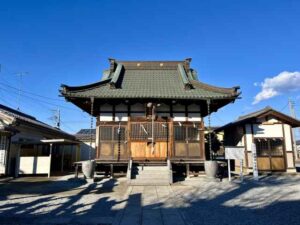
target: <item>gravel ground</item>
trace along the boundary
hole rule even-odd
[[[207,224],[247,224],[251,225],[270,224],[300,224],[300,176],[283,175],[281,176],[265,176],[258,182],[254,182],[249,176],[241,184],[237,180],[230,183],[225,180],[221,182],[214,181],[204,178],[194,178],[169,186],[154,186],[146,187],[142,186],[128,187],[125,178],[120,178],[116,180],[104,179],[96,183],[87,183],[81,179],[72,179],[70,175],[49,180],[45,178],[20,178],[7,182],[0,183],[0,224],[74,224],[97,225],[112,224],[117,225],[162,224],[166,225]]]

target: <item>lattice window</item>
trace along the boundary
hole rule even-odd
[[[102,126],[104,127],[100,127],[100,141],[112,141],[113,139],[112,128],[114,127],[110,126]]]
[[[188,127],[188,139],[191,141],[198,141],[200,140],[200,136],[199,131],[197,127]]]
[[[141,123],[132,123],[131,125],[131,129],[130,136],[132,140],[144,140],[142,141],[148,140],[152,138],[152,123],[150,122],[145,122]],[[154,125],[154,139],[159,140],[167,140],[168,138],[168,124],[166,123],[157,123],[157,121]]]
[[[175,141],[185,141],[186,139],[186,127],[182,126],[174,126],[174,137]]]
[[[258,138],[260,139],[255,139],[256,148],[257,152],[257,156],[282,156],[283,154],[283,143],[282,139],[276,138]]]
[[[125,127],[114,127],[114,140],[116,141],[120,140],[121,141],[125,141],[126,139]]]
[[[280,139],[273,139],[269,140],[270,144],[271,154],[273,156],[283,156],[283,141]]]

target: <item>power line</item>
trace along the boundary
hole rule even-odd
[[[15,87],[8,84],[9,83],[0,82],[0,84],[5,85],[5,86],[15,90],[21,91],[21,92],[29,94],[35,96],[42,98],[44,98],[55,101],[61,101],[65,102],[65,101],[61,99],[57,99],[41,95],[33,93],[34,92],[24,91],[26,90],[21,90]]]
[[[74,109],[61,105],[54,103],[48,102],[44,100],[39,99],[35,97],[30,96],[23,94],[20,95],[23,97],[24,97],[37,101],[50,105],[63,108],[69,110],[76,111],[78,110]],[[17,95],[19,94],[15,92],[17,91],[15,91],[11,90],[11,91],[4,88],[1,89],[4,90],[8,92],[13,93]]]
[[[20,80],[19,81],[19,88],[18,92],[19,90],[18,101],[18,106],[17,110],[20,110],[21,97],[22,85],[23,80],[23,76],[28,74],[28,72],[21,72],[16,74],[18,77],[19,75]]]

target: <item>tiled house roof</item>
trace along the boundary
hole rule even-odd
[[[96,129],[82,129],[76,133],[75,136],[77,140],[84,141],[90,141],[91,137],[91,130],[92,132],[92,141],[95,141],[96,131]]]
[[[195,100],[218,99],[236,99],[240,93],[237,91],[239,87],[227,88],[220,88],[205,84],[197,80],[197,75],[195,71],[189,68],[189,61],[121,61],[111,60],[111,68],[109,71],[105,71],[102,81],[92,84],[84,86],[71,87],[66,85],[62,85],[61,94],[67,98],[87,98],[94,97],[100,99],[116,99],[120,98],[133,99],[141,98],[162,99],[182,99]]]
[[[216,131],[220,131],[225,129],[239,124],[243,124],[257,118],[259,118],[267,116],[273,116],[277,118],[278,118],[286,123],[291,125],[293,127],[300,127],[300,121],[292,117],[282,113],[268,106],[260,110],[250,113],[246,115],[241,116],[236,120],[223,126],[216,129],[214,130]]]
[[[38,120],[34,117],[29,115],[0,104],[0,116],[1,118],[1,113],[7,116],[12,119],[13,123],[8,125],[10,127],[14,128],[15,124],[22,123],[23,123],[36,128],[45,130],[61,137],[70,139],[74,139],[74,136],[71,135],[57,128],[51,126]]]

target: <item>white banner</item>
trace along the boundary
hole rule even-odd
[[[231,159],[240,160],[244,160],[245,156],[245,148],[243,147],[225,147],[225,159]]]

